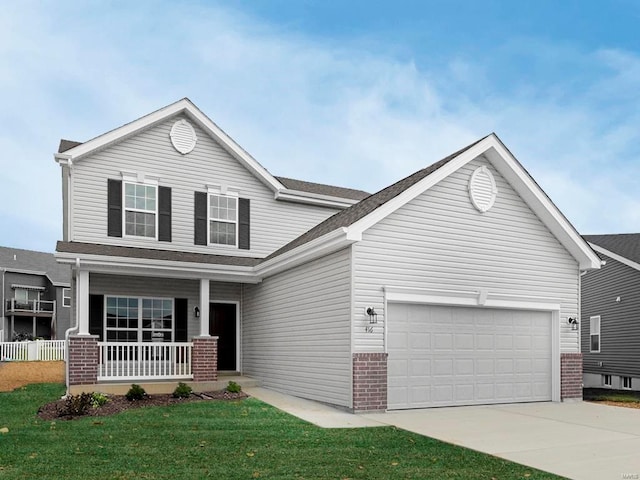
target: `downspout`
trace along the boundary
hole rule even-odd
[[[76,296],[75,303],[75,313],[74,311],[75,324],[69,328],[65,332],[65,347],[66,365],[65,369],[66,373],[65,377],[66,389],[66,395],[69,395],[69,363],[70,359],[69,350],[69,337],[72,331],[77,331],[79,327],[78,322],[78,292],[77,283],[76,281],[75,296]],[[75,266],[76,268],[76,272],[79,271],[80,265],[80,259],[76,258]]]

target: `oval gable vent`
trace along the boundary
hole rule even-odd
[[[471,202],[476,209],[481,212],[487,212],[493,205],[497,196],[497,189],[493,175],[485,165],[476,169],[472,174],[469,183],[469,191]]]
[[[193,150],[196,144],[197,140],[196,134],[194,129],[190,123],[183,119],[181,119],[174,123],[170,132],[170,136],[172,144],[177,151],[182,154],[187,154]]]

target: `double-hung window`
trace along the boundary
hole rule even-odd
[[[600,352],[600,344],[601,336],[600,332],[601,326],[601,316],[591,316],[590,319],[590,352],[595,353]]]
[[[209,244],[215,244],[237,246],[238,218],[238,198],[233,196],[210,194],[209,197]]]
[[[63,307],[70,307],[71,305],[71,289],[69,288],[63,288],[62,291],[62,301]]]
[[[156,238],[157,226],[157,186],[130,182],[124,182],[124,219],[125,235],[152,238]]]

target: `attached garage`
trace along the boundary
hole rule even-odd
[[[388,308],[388,409],[401,409],[482,404],[545,401],[552,400],[553,363],[552,358],[552,312],[471,307],[447,306],[404,303],[389,303]]]

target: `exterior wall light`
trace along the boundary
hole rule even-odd
[[[194,309],[194,313],[196,318],[199,318],[200,316],[200,310],[198,306],[195,306]]]
[[[578,330],[578,323],[577,318],[568,317],[568,324],[571,325],[571,330],[574,331]]]
[[[371,324],[376,324],[377,322],[377,314],[375,311],[374,307],[367,307],[366,311],[366,315],[368,316],[370,325]]]

